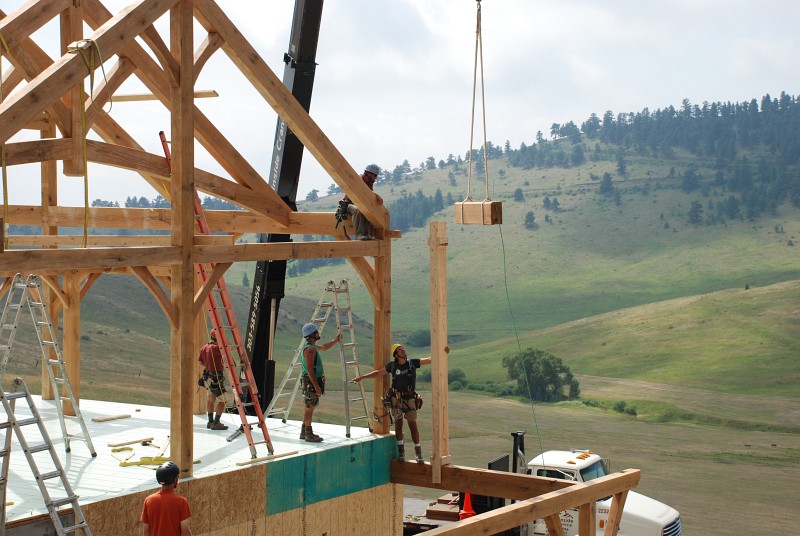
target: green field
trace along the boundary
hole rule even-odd
[[[500,360],[528,348],[542,349],[564,360],[581,383],[581,401],[539,406],[467,392],[450,392],[450,444],[455,464],[480,466],[511,448],[511,430],[526,429],[529,458],[541,449],[590,448],[613,459],[615,468],[642,468],[640,490],[681,510],[686,534],[792,534],[800,504],[791,492],[800,476],[800,269],[800,210],[787,204],[754,222],[740,219],[713,226],[689,226],[686,214],[693,200],[709,208],[729,194],[711,186],[687,195],[668,171],[697,163],[703,177],[713,177],[712,164],[680,153],[674,161],[631,157],[626,178],[615,175],[613,162],[592,162],[570,169],[521,170],[491,160],[491,198],[503,202],[503,226],[448,226],[447,269],[449,368],[463,370],[468,383],[509,381]],[[110,275],[102,276],[83,300],[81,397],[167,405],[169,390],[169,328],[156,302],[134,277]],[[288,279],[274,344],[279,380],[298,344],[300,326],[307,321],[328,280],[349,279],[361,363],[372,365],[372,303],[362,283],[350,265],[342,264]],[[406,344],[412,357],[428,355],[429,349],[407,344],[410,333],[430,327],[427,228],[411,229],[392,242],[392,339]],[[446,170],[434,170],[399,185],[376,185],[388,206],[404,192],[431,195],[437,190],[463,200],[464,186],[451,187]],[[21,326],[9,372],[26,376],[34,388],[38,382],[38,350],[31,327]],[[248,313],[250,289],[241,285],[245,274],[252,281],[253,263],[235,264],[226,274],[241,325]],[[340,423],[343,412],[334,352],[326,357],[330,391],[319,413],[320,419]],[[590,179],[609,171],[621,193],[619,205],[597,193],[597,182]],[[300,205],[303,211],[332,210],[337,199],[329,197]],[[634,416],[608,410],[620,401],[637,410]],[[560,212],[543,209],[544,196],[559,198]],[[423,409],[423,438],[430,438],[428,404]],[[528,211],[536,214],[537,227],[527,230],[523,224]],[[452,206],[433,218],[453,222]],[[516,188],[522,189],[525,201],[513,201]],[[745,515],[731,516],[731,506]]]

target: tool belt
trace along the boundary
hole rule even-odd
[[[383,398],[383,405],[389,408],[399,409],[402,413],[419,410],[423,404],[423,399],[414,391],[400,391],[393,388],[388,389]],[[407,402],[412,400],[415,402]]]

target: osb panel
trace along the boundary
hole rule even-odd
[[[266,464],[259,464],[234,471],[203,478],[185,480],[179,483],[178,492],[187,498],[192,512],[191,526],[194,534],[212,534],[216,536],[251,534],[251,530],[239,531],[238,525],[251,527],[254,520],[263,520],[265,516],[266,493],[265,489],[266,475]],[[140,515],[144,499],[158,489],[157,485],[150,490],[83,505],[82,509],[93,534],[113,534],[117,536],[141,536]],[[125,511],[128,515],[119,515]]]
[[[200,534],[215,531],[265,517],[266,493],[265,489],[267,464],[258,464],[234,471],[217,474],[212,477],[193,480],[181,484],[181,492],[189,501],[192,512],[192,531]],[[222,510],[226,515],[219,515]]]
[[[155,491],[156,489],[119,497],[115,497],[104,501],[80,505],[92,533],[97,535],[112,534],[120,536],[139,536],[142,532],[140,520],[143,502],[146,497]]]

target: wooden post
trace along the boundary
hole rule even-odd
[[[208,331],[205,310],[201,308],[194,320],[195,329],[194,332],[194,355],[198,356],[201,348],[207,340],[208,336]],[[193,390],[196,394],[194,398],[194,415],[201,415],[207,413],[207,391],[203,388]],[[194,364],[194,373],[196,379],[200,377],[203,367],[199,364],[195,357]]]
[[[194,344],[194,266],[192,256],[194,211],[193,206],[194,192],[193,77],[193,0],[179,0],[170,11],[170,50],[181,67],[176,85],[171,86],[172,179],[170,184],[171,204],[171,244],[180,248],[180,262],[171,266],[171,296],[178,313],[177,324],[171,329],[171,354],[170,369],[171,391],[171,457],[180,467],[182,477],[193,476],[193,393],[196,388]]]
[[[375,292],[371,294],[378,297],[374,306],[374,335],[373,368],[376,369],[384,366],[389,358],[389,350],[391,343],[391,240],[382,240],[382,255],[375,258]],[[374,411],[376,415],[383,415],[385,411],[382,402],[382,395],[389,386],[391,378],[387,375],[376,380],[373,389],[373,395]],[[380,434],[385,434],[390,432],[389,416],[387,415],[375,422],[373,432]]]
[[[42,217],[41,226],[43,235],[53,236],[58,234],[58,226],[50,226],[50,210],[58,205],[57,176],[57,161],[48,159],[41,162],[41,187]],[[53,305],[57,299],[54,292],[49,286],[44,285],[42,298],[46,303],[51,314],[51,322],[53,326],[53,330],[57,338],[59,321],[58,316],[54,311]],[[46,361],[43,360],[41,366],[41,395],[43,400],[53,400],[55,396],[49,378]],[[56,129],[54,124],[51,120],[48,127],[40,132],[40,139],[55,138]],[[55,353],[53,348],[47,347],[48,356],[55,359]],[[55,248],[57,246],[44,246],[43,249]]]
[[[447,324],[446,261],[446,223],[433,221],[430,225],[429,236],[430,262],[430,309],[432,376],[432,431],[433,437],[432,482],[441,483],[441,466],[450,465],[448,419],[448,365]]]
[[[63,288],[67,302],[63,309],[63,322],[64,326],[63,333],[63,356],[65,367],[76,401],[80,402],[80,385],[81,381],[80,358],[80,307],[81,303],[80,288],[81,274],[72,271],[64,274],[63,279]],[[75,412],[70,401],[66,399],[63,403],[64,414],[74,416]]]
[[[84,133],[82,119],[84,115],[84,77],[78,77],[78,84],[63,96],[64,102],[70,113],[71,123],[71,129],[68,135],[72,140],[72,157],[63,160],[63,173],[68,176],[82,176],[84,172],[83,149]],[[69,46],[83,38],[83,11],[79,2],[73,2],[73,4],[62,12],[60,18],[61,34],[61,55],[67,54]],[[94,50],[87,50],[86,54],[95,54]],[[99,67],[100,60],[98,57],[97,62]]]

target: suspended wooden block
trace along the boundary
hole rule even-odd
[[[502,224],[502,202],[487,200],[478,202],[470,201],[459,202],[455,203],[455,223],[460,224],[467,224],[490,225]]]

